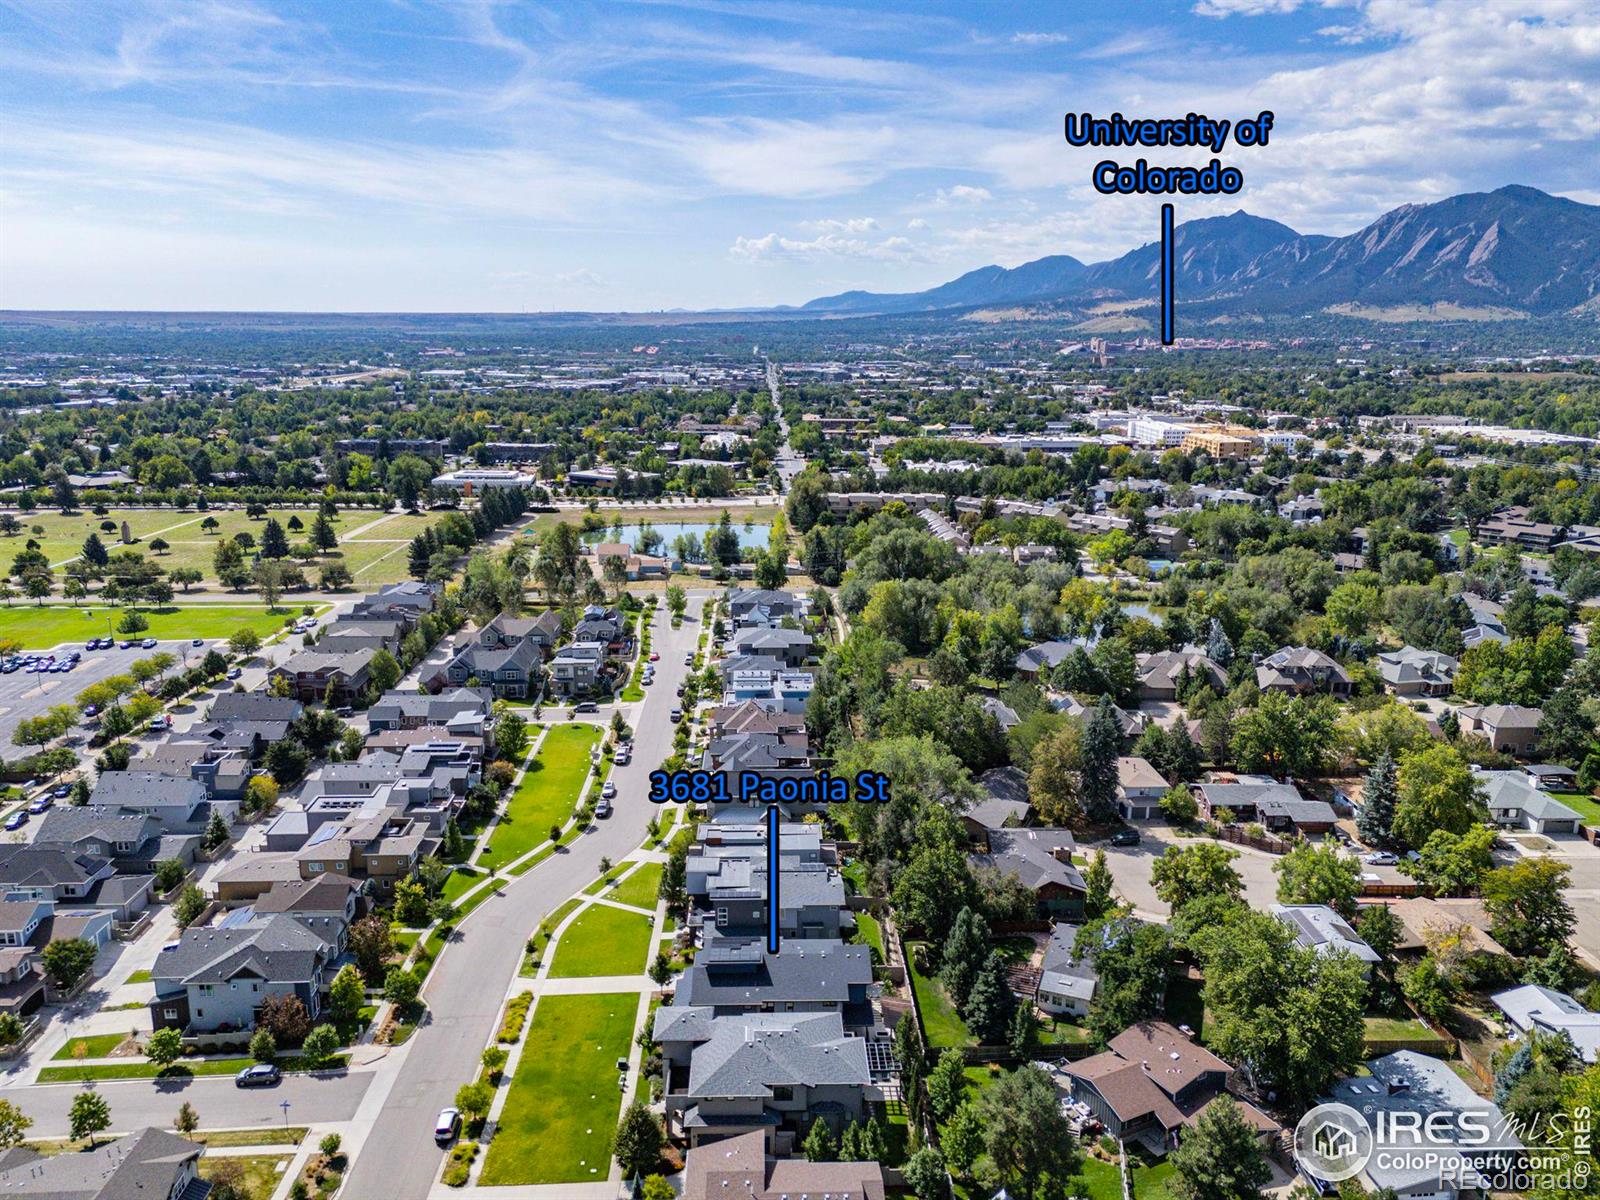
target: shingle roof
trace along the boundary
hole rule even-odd
[[[1057,829],[1004,829],[989,831],[989,852],[969,855],[974,866],[992,867],[1006,873],[1015,873],[1024,885],[1035,891],[1052,883],[1077,891],[1087,890],[1084,881],[1076,866],[1053,857],[1053,852],[1060,849],[1069,851],[1076,843],[1069,831]]]
[[[203,1146],[150,1126],[140,1131],[107,1143],[93,1151],[44,1157],[21,1148],[10,1150],[0,1162],[0,1195],[26,1197],[30,1200],[163,1200],[171,1196],[187,1162],[200,1156]],[[181,1200],[190,1200],[186,1190]]]
[[[152,971],[153,979],[186,985],[224,983],[245,972],[265,979],[288,982],[309,981],[330,949],[329,944],[292,917],[275,914],[235,928],[186,929],[177,946],[160,954]]]
[[[695,1100],[723,1098],[770,1098],[774,1086],[866,1086],[870,1081],[865,1039],[846,1036],[838,1012],[807,1014],[747,1014],[715,1018],[710,1022],[709,1035],[692,1053],[686,1095]]]

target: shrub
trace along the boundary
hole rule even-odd
[[[516,1043],[520,1038],[533,997],[531,992],[524,992],[513,998],[507,1003],[505,1015],[496,1040],[502,1043]]]

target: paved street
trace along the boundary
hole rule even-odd
[[[643,843],[648,822],[657,809],[647,801],[648,775],[670,752],[674,727],[666,717],[686,672],[682,657],[697,644],[704,593],[692,593],[688,613],[680,629],[674,631],[663,608],[652,635],[659,654],[657,680],[641,703],[623,706],[636,733],[633,763],[612,773],[618,789],[614,817],[593,824],[589,833],[503,888],[504,895],[486,901],[467,918],[431,973],[424,994],[432,1017],[408,1042],[396,1080],[359,1151],[347,1181],[346,1195],[390,1200],[421,1200],[428,1195],[443,1156],[429,1135],[438,1110],[452,1103],[456,1088],[472,1079],[480,1056],[493,1031],[506,991],[519,968],[526,940],[546,915],[598,877],[601,857],[619,860]]]

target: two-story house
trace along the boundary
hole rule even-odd
[[[190,1034],[253,1030],[261,1004],[271,995],[291,994],[299,998],[313,1021],[321,1013],[335,955],[333,945],[289,915],[275,914],[226,927],[191,928],[184,931],[177,945],[161,953],[151,970],[156,995],[149,1005],[154,1029],[175,1028]]]
[[[306,703],[324,701],[337,705],[353,705],[371,682],[371,666],[375,651],[366,649],[345,653],[326,653],[320,650],[304,650],[271,669],[268,676],[273,680],[284,680],[292,696]]]
[[[1345,670],[1330,656],[1306,646],[1284,648],[1261,660],[1256,667],[1257,686],[1263,691],[1280,691],[1298,695],[1321,693],[1339,697],[1348,697],[1353,683]]]

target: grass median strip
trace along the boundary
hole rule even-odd
[[[664,869],[663,864],[651,862],[645,864],[624,879],[613,889],[600,893],[617,902],[653,910],[656,906],[660,883]]]
[[[582,784],[589,771],[590,753],[602,734],[596,726],[585,724],[552,727],[510,800],[476,866],[492,870],[505,865],[547,840],[552,826],[565,824],[576,806]]]
[[[126,1062],[44,1067],[39,1073],[37,1082],[42,1083],[75,1082],[85,1080],[108,1080],[154,1078],[169,1080],[188,1078],[232,1075],[255,1061],[248,1057],[230,1057],[223,1059],[182,1060],[166,1068],[145,1059],[136,1059]],[[291,1058],[278,1061],[281,1068],[288,1072],[308,1070],[301,1060]],[[348,1065],[348,1059],[340,1054],[318,1068],[324,1070],[342,1069]]]
[[[615,1060],[628,1054],[640,1000],[636,993],[544,997],[537,1004],[508,1097],[478,1183],[484,1186],[605,1181],[609,1172],[612,1141],[622,1102],[615,1080]]]
[[[639,913],[630,912],[602,904],[593,904],[581,912],[559,937],[549,977],[560,978],[637,974],[644,972],[647,966],[652,927],[651,918]]]

